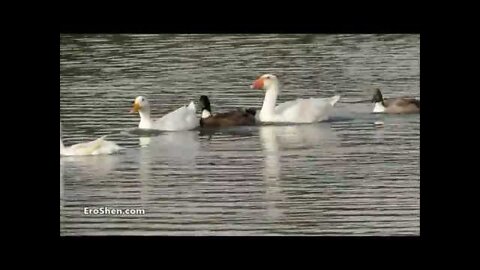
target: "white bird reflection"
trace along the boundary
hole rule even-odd
[[[317,124],[281,126],[276,125],[260,126],[259,133],[265,157],[264,161],[263,176],[266,186],[266,201],[270,203],[267,204],[267,215],[273,219],[277,219],[283,215],[282,211],[276,205],[285,199],[282,193],[280,184],[281,174],[281,154],[287,150],[296,149],[307,149],[314,146],[329,147],[336,145],[337,139],[328,123],[315,123]]]
[[[336,145],[338,139],[328,123],[315,123],[317,124],[280,126],[265,126],[261,127],[260,131],[264,147],[273,151],[295,149],[309,149],[314,146],[329,147]]]
[[[278,181],[280,179],[281,167],[279,149],[277,134],[278,130],[276,126],[264,126],[259,128],[259,133],[263,148],[265,157],[264,161],[263,176],[266,187],[265,196],[267,204],[267,217],[273,220],[279,219],[283,214],[281,210],[277,207],[277,203],[284,200]]]
[[[139,155],[139,173],[141,179],[151,179],[151,164],[153,160],[155,162],[155,166],[163,164],[168,165],[167,170],[178,170],[178,167],[186,167],[195,168],[196,158],[198,156],[200,145],[197,131],[179,131],[175,132],[166,132],[154,137],[139,137],[139,143],[141,147]]]
[[[115,170],[120,161],[120,155],[99,155],[97,156],[74,156],[62,157],[61,161],[63,165],[62,167],[66,167],[70,170],[75,170],[81,177],[81,174],[95,175],[95,178],[103,178]]]
[[[61,208],[63,206],[64,192],[64,168],[63,161],[64,160],[60,159],[60,204]]]
[[[72,185],[76,181],[83,181],[83,179],[95,179],[95,181],[101,181],[105,179],[110,179],[112,178],[110,174],[114,173],[120,161],[119,160],[122,155],[99,155],[97,156],[68,156],[60,158],[60,207],[63,208],[65,203],[68,199],[70,194],[67,187],[67,192],[65,192],[65,185]],[[65,183],[65,179],[67,179],[68,183]]]
[[[140,147],[147,147],[151,142],[151,137],[139,137],[139,143]]]

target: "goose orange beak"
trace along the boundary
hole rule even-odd
[[[136,113],[140,110],[140,106],[139,103],[135,102],[133,105],[133,107],[130,111],[130,113]]]
[[[252,89],[256,89],[260,90],[263,89],[264,85],[264,80],[262,79],[259,79],[255,80],[251,86]]]

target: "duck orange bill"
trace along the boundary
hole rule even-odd
[[[140,107],[138,103],[134,103],[133,107],[130,111],[130,113],[137,113],[139,111]]]
[[[263,79],[258,79],[254,81],[254,82],[251,86],[252,89],[263,89],[264,83]]]

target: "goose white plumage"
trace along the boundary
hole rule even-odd
[[[113,142],[105,140],[106,135],[90,142],[76,144],[68,147],[65,147],[60,137],[60,155],[65,156],[77,156],[94,155],[111,154],[119,151],[124,148],[119,146]]]
[[[175,131],[188,130],[193,129],[199,126],[199,120],[196,115],[196,109],[195,105],[193,101],[187,106],[183,106],[174,111],[169,113],[158,119],[154,120],[151,119],[150,110],[150,106],[149,102],[146,98],[142,96],[138,96],[133,102],[133,107],[131,111],[133,113],[139,112],[140,118],[140,122],[138,127],[141,129],[152,129],[170,131]]]
[[[309,123],[323,121],[328,119],[333,108],[340,98],[338,95],[328,98],[319,98],[299,99],[282,103],[275,107],[277,98],[280,91],[279,88],[279,82],[276,76],[271,74],[266,74],[259,77],[250,87],[253,89],[265,90],[265,97],[261,111],[256,115],[258,121],[265,122],[278,122],[301,123]]]

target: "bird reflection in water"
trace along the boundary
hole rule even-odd
[[[265,194],[267,203],[267,213],[269,217],[275,220],[284,216],[281,210],[285,207],[276,207],[280,203],[285,202],[286,197],[282,194],[281,181],[282,161],[281,163],[282,154],[294,149],[308,149],[320,145],[324,148],[336,143],[336,138],[328,123],[314,123],[316,124],[296,125],[267,125],[259,127],[259,134],[264,154],[264,161],[263,176],[266,187],[266,192]]]

